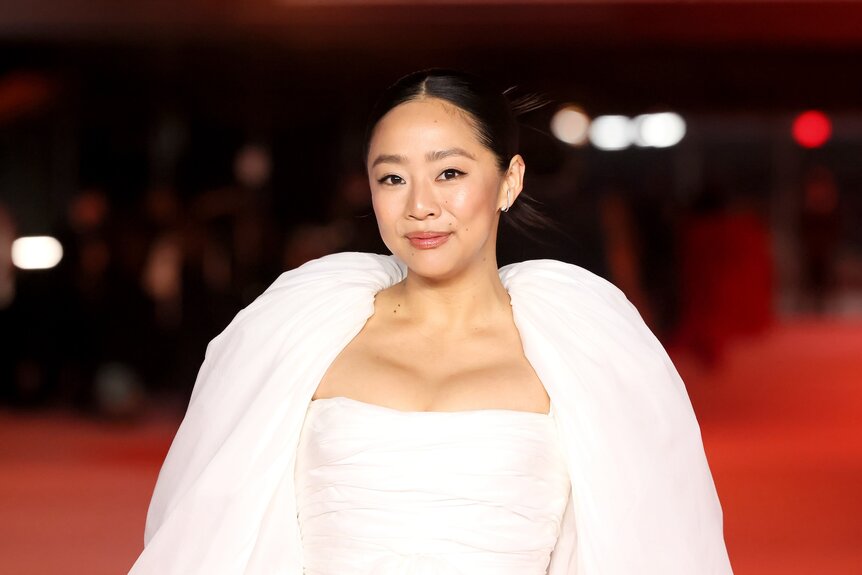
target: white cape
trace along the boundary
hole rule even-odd
[[[509,294],[525,353],[551,398],[573,488],[549,569],[549,575],[721,575],[732,573],[723,541],[721,511],[702,446],[700,433],[684,385],[664,350],[619,289],[586,270],[556,261],[540,260],[505,266],[499,274]],[[294,466],[298,440],[308,404],[329,365],[372,315],[374,294],[404,278],[405,266],[392,256],[345,253],[318,259],[282,275],[210,343],[185,416],[161,470],[147,518],[145,548],[132,569],[131,575],[206,574],[210,575],[269,574],[302,575],[302,560],[294,490]]]

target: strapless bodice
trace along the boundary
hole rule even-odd
[[[539,575],[545,572],[559,532],[570,489],[569,477],[558,439],[553,415],[499,409],[446,412],[406,412],[341,397],[315,400],[310,403],[300,437],[295,472],[297,508],[302,540],[304,573],[308,575],[385,574]]]

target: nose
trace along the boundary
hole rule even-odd
[[[410,192],[406,208],[406,214],[409,219],[422,220],[429,218],[437,218],[440,214],[440,209],[438,200],[434,191],[430,185],[426,183],[418,183],[411,186]]]

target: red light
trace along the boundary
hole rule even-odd
[[[825,144],[831,136],[832,130],[832,125],[830,120],[823,112],[812,110],[801,113],[794,121],[792,129],[794,139],[800,145],[807,148],[816,148]]]

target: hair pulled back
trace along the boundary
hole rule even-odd
[[[495,89],[479,77],[458,70],[435,68],[414,72],[402,77],[384,91],[373,108],[366,129],[364,144],[364,155],[366,164],[371,140],[375,128],[381,119],[391,110],[404,103],[425,98],[436,98],[455,106],[463,112],[471,123],[478,141],[493,153],[500,172],[507,170],[512,157],[518,153],[519,143],[519,128],[517,117],[523,104],[510,102],[505,93]],[[522,192],[504,220],[517,229],[531,235],[532,230],[548,227],[549,221],[532,204],[533,200]],[[535,104],[535,99],[527,101],[527,107]]]
[[[365,137],[365,147],[366,159],[374,129],[381,118],[394,108],[404,103],[425,98],[435,98],[450,103],[466,113],[472,124],[479,142],[493,153],[497,161],[498,168],[502,171],[506,170],[512,157],[518,152],[518,127],[512,107],[503,93],[494,90],[481,79],[461,71],[445,69],[429,69],[412,73],[399,79],[384,92],[372,110]]]

